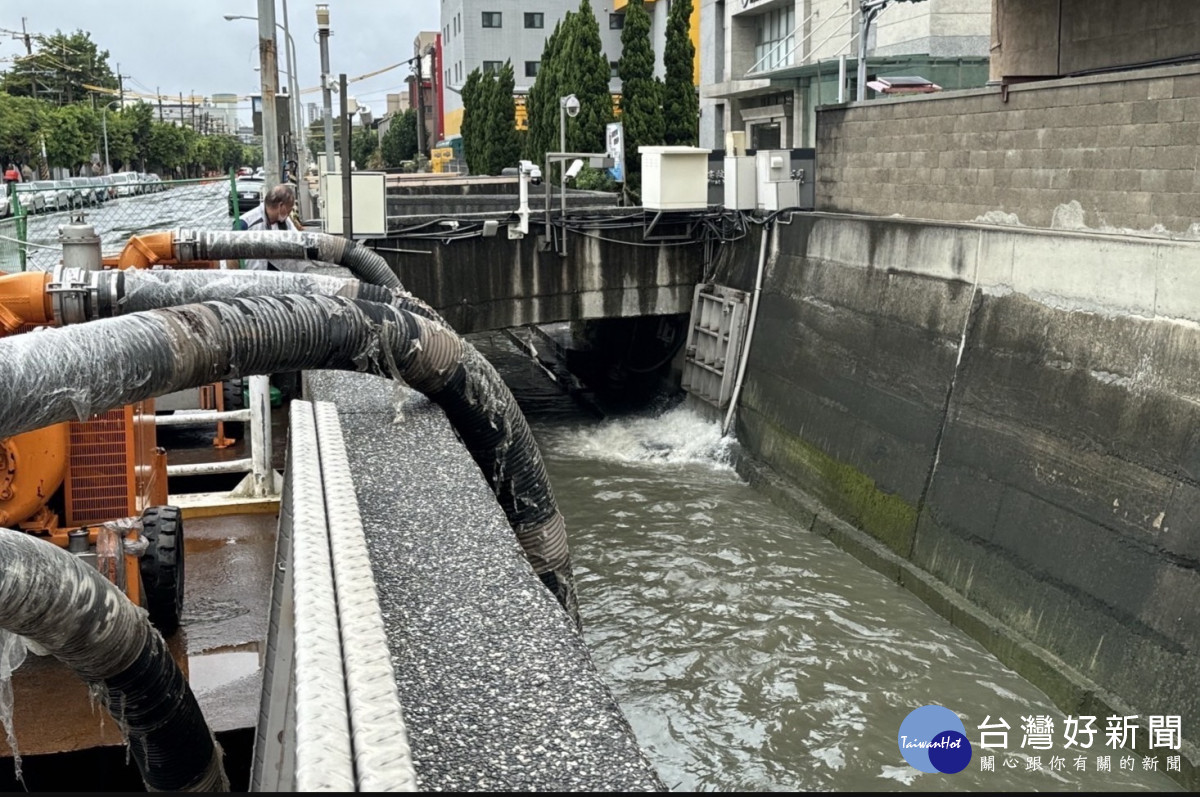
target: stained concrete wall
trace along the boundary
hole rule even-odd
[[[1200,244],[1119,236],[808,214],[779,227],[768,264],[737,425],[738,440],[779,479],[833,511],[812,510],[813,529],[825,531],[919,593],[1045,689],[1069,713],[1098,715],[1115,710],[1141,715],[1181,715],[1184,729],[1200,726],[1200,573],[1200,535],[1194,525],[1200,494]],[[757,252],[750,241],[716,278],[746,289],[752,286]]]
[[[1087,71],[1128,67],[1197,56],[1200,39],[1200,6],[1191,0],[993,0],[992,55],[995,79],[1007,79],[1076,74]]]
[[[1196,169],[1200,155],[1200,64],[1068,79],[824,107],[818,110],[816,193],[817,210],[967,222],[996,211],[1009,214],[1028,226],[1051,227],[1057,207],[1078,201],[1086,226],[1148,230],[1157,225],[1174,232],[1186,232],[1200,214],[1200,183]]]

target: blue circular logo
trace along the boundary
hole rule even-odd
[[[898,743],[901,754],[909,765],[922,772],[952,774],[962,771],[970,762],[973,753],[963,723],[953,711],[939,705],[926,705],[912,711],[901,724],[898,735]]]

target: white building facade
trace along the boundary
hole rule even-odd
[[[448,139],[459,135],[462,118],[461,89],[472,69],[498,70],[507,59],[512,62],[515,80],[515,92],[519,97],[527,93],[538,73],[545,41],[565,14],[578,9],[580,0],[440,0],[441,18],[441,53],[440,76],[445,89],[443,93],[444,134]],[[611,67],[620,57],[620,38],[623,15],[614,11],[614,0],[592,0],[592,8],[597,18],[603,51]],[[614,65],[610,90],[616,94],[619,86]],[[519,102],[517,126],[523,126],[522,106]]]
[[[701,147],[725,149],[727,132],[742,132],[747,149],[813,147],[816,106],[855,99],[858,43],[862,19],[859,0],[693,0],[700,3]],[[990,43],[991,0],[925,0],[921,2],[893,2],[886,5],[871,24],[867,40],[867,80],[883,75],[920,75],[947,89],[982,85],[987,79],[987,59]]]

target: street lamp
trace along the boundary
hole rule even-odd
[[[300,101],[295,59],[295,45],[287,26],[287,5],[285,0],[283,7],[284,24],[275,23],[275,27],[279,28],[284,32],[287,51],[288,70],[281,70],[288,78],[290,99],[292,107],[291,116],[295,134],[298,138],[299,148],[298,159],[302,164],[307,162],[305,134],[300,107]],[[252,16],[225,14],[223,19],[230,21],[241,19],[258,21],[258,17]]]
[[[567,149],[566,142],[566,116],[575,117],[580,113],[580,103],[577,97],[573,93],[560,98],[560,153],[565,153]],[[564,163],[560,163],[560,187],[561,215],[564,233],[566,229],[566,190],[567,170]]]
[[[107,114],[107,109],[114,104],[120,104],[120,100],[114,100],[107,103],[102,110],[102,121],[105,161],[105,174],[111,174],[111,166],[109,157],[109,153],[106,118]]]

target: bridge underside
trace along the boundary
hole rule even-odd
[[[372,247],[386,258],[408,290],[435,308],[460,334],[561,321],[689,314],[695,286],[705,279],[704,244],[672,241],[663,246],[644,242],[641,226],[567,234],[565,257],[543,247],[543,238],[532,233],[522,239],[508,240],[502,227],[498,236],[457,239],[419,240],[398,237],[372,241]]]

